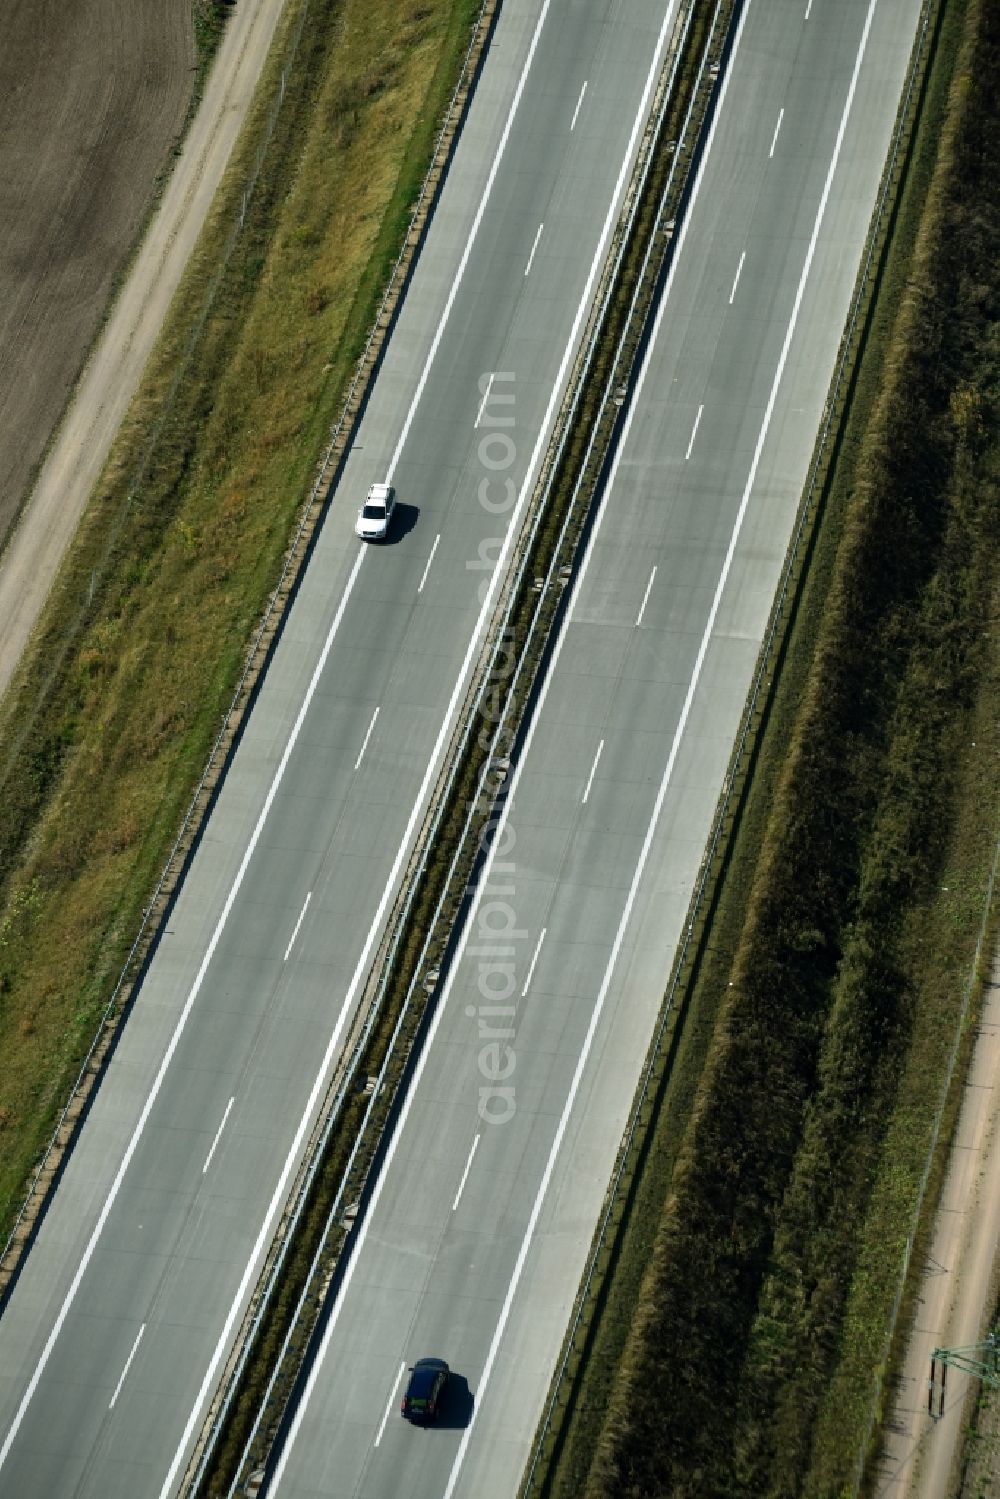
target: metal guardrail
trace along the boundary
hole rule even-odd
[[[436,195],[476,64],[470,64],[478,37],[489,32],[501,0],[482,0],[473,36],[410,221],[404,243],[391,270],[379,308],[286,555],[279,578],[269,598],[224,719],[176,837],[86,1055],[0,1256],[0,1307],[8,1291],[94,1089],[100,1077],[124,1015],[157,940],[166,911],[186,871],[188,858],[225,771],[243,720],[248,711],[306,559],[310,542],[326,505],[320,493],[332,479],[331,470],[347,448]],[[293,64],[309,7],[309,0],[303,0],[288,45],[288,60],[275,89],[277,93],[224,253],[189,341],[193,342],[208,316],[225,268],[240,233],[284,99],[288,71]]]
[[[411,918],[418,877],[424,866],[427,851],[436,837],[447,802],[455,768],[465,757],[478,707],[493,672],[524,577],[524,572],[578,408],[588,372],[593,364],[602,325],[617,280],[651,162],[651,150],[676,74],[672,68],[658,91],[637,159],[637,171],[626,195],[624,208],[584,333],[545,459],[491,620],[484,633],[484,641],[478,662],[473,668],[463,701],[455,716],[455,729],[442,758],[442,769],[429,801],[429,814],[415,842],[413,854],[401,880],[402,897],[390,917],[381,950],[372,967],[376,989],[369,1003],[380,1006],[401,938]]]
[[[930,15],[936,15],[942,0],[925,0],[891,143],[821,423],[798,516],[759,655],[755,674],[691,900],[671,975],[575,1303],[575,1308],[520,1490],[522,1497],[540,1493],[569,1399],[565,1386],[572,1360],[582,1355],[577,1341],[585,1341],[625,1216],[626,1203],[642,1142],[653,1118],[653,1095],[662,1083],[668,1029],[675,1018],[680,997],[692,980],[696,958],[707,935],[707,922],[735,828],[738,808],[746,792],[748,771],[774,684],[773,666],[780,654],[804,575],[805,559],[817,520],[860,346],[860,330],[874,298],[876,262],[881,256],[901,181],[904,155],[912,133],[915,96],[926,65],[925,51]]]
[[[89,1047],[0,1256],[0,1304],[1,1308],[37,1221],[46,1206],[55,1177],[73,1140],[80,1120],[100,1076],[119,1023],[153,945],[170,898],[184,870],[186,858],[226,758],[234,731],[233,716],[247,692],[252,660],[274,605],[278,588],[271,597],[230,706],[151,897],[144,908],[142,920]],[[286,60],[239,210],[233,221],[217,268],[209,282],[203,305],[185,343],[185,353],[129,487],[129,500],[133,499],[146,471],[154,445],[180,383],[188,357],[208,317],[224,273],[243,227],[247,205],[257,182],[283,104],[287,73],[294,61],[310,0],[302,0],[300,12],[288,39]],[[109,539],[108,552],[114,543],[114,531]]]
[[[434,943],[436,925],[449,894],[467,834],[475,816],[479,797],[470,798],[465,825],[456,843],[451,863],[378,1073],[368,1082],[369,1100],[292,1316],[228,1492],[229,1499],[254,1492],[271,1458],[274,1441],[283,1424],[295,1379],[288,1380],[289,1387],[276,1412],[272,1408],[279,1379],[288,1377],[284,1367],[310,1301],[317,1312],[338,1263],[348,1232],[343,1220],[347,1208],[364,1188],[372,1159],[362,1167],[359,1180],[358,1161],[366,1144],[374,1157],[386,1126],[375,1119],[376,1107],[390,1116],[407,1058],[400,1056],[401,1040],[406,1033],[415,1001],[419,1002],[419,988],[426,978],[427,953]],[[324,1135],[323,1148],[327,1145],[374,1026],[374,1017],[352,1053],[352,1060]],[[400,1066],[400,1075],[388,1099],[385,1090],[391,1066]],[[254,1454],[266,1422],[272,1426],[265,1452]],[[330,1246],[339,1224],[342,1231],[332,1264]],[[316,1157],[314,1171],[322,1158],[322,1151]],[[482,781],[489,774],[485,766]]]
[[[402,246],[390,272],[383,296],[337,421],[330,436],[276,585],[253,643],[223,729],[213,748],[213,759],[220,750],[219,777],[228,764],[228,754],[264,670],[284,614],[307,557],[310,541],[326,506],[320,492],[332,482],[333,470],[347,449],[431,213],[482,56],[502,0],[482,0],[462,64]],[[282,1220],[221,1381],[222,1393],[213,1402],[209,1420],[182,1481],[181,1492],[196,1492],[256,1335],[282,1271],[288,1247],[309,1196],[324,1149],[361,1054],[356,1044],[347,1065],[338,1067],[333,1109],[320,1112],[318,1135],[315,1129],[282,1215]],[[203,776],[192,810],[207,779]]]
[[[346,449],[436,195],[475,65],[470,66],[477,38],[488,33],[501,0],[483,0],[472,39],[412,215],[404,243],[391,270],[382,300],[286,555],[279,578],[269,598],[224,719],[187,810],[92,1041],[0,1257],[0,1304],[18,1268],[24,1251],[106,1061],[120,1021],[141,978],[169,904],[186,872],[188,857],[229,761],[230,755],[277,636],[325,504],[320,493],[331,478],[331,469]],[[288,70],[294,58],[310,3],[304,0],[289,43],[289,59],[277,85],[278,93],[223,259],[192,337],[207,317],[228,256],[234,247],[283,102]]]
[[[409,925],[428,849],[432,847],[451,801],[454,786],[506,641],[539,524],[546,512],[563,447],[597,349],[601,327],[641,203],[652,159],[652,147],[660,134],[694,7],[675,33],[668,63],[661,78],[602,282],[603,292],[597,297],[558,422],[559,440],[549,445],[556,458],[544,464],[517,547],[517,562],[511,565],[492,620],[485,633],[484,646],[469,683],[422,832],[417,839],[379,958],[373,966],[375,986],[358,1035],[324,1106],[325,1124],[309,1154],[310,1166],[299,1199],[303,1203],[315,1179],[316,1170],[383,1009],[398,946]],[[364,1190],[368,1166],[357,1171],[362,1142],[374,1126],[376,1138],[368,1143],[368,1165],[375,1156],[384,1124],[373,1123],[376,1105],[387,1114],[393,1104],[384,1097],[385,1082],[424,975],[428,953],[439,940],[436,934],[470,830],[480,807],[492,752],[487,752],[478,790],[470,799],[465,819],[390,1042],[310,1268],[293,1322],[288,1330],[244,1450],[230,1493],[249,1492],[262,1471],[261,1453],[254,1454],[281,1369],[296,1333],[298,1316],[316,1296],[315,1283],[327,1286],[333,1272],[329,1244],[348,1199],[355,1201]],[[494,747],[503,734],[528,653],[522,653],[507,691],[506,708],[493,734]],[[548,574],[551,581],[558,563],[558,547]],[[264,1304],[255,1316],[254,1332],[264,1316]],[[668,192],[680,157],[678,152],[668,180]],[[641,287],[641,275],[631,302],[633,309]],[[642,267],[644,272],[652,250],[652,238]],[[216,1426],[220,1428],[226,1412],[221,1411]],[[281,1414],[269,1424],[279,1428]],[[559,540],[566,534],[568,514]]]

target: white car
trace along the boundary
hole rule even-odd
[[[370,487],[365,504],[359,512],[355,528],[357,536],[367,541],[381,540],[386,537],[395,503],[395,493],[393,487],[384,483],[374,483]]]

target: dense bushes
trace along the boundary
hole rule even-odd
[[[822,1475],[812,1469],[815,1420],[841,1346],[843,1319],[883,1139],[921,1011],[911,926],[935,887],[954,812],[954,779],[987,665],[984,648],[1000,533],[996,483],[1000,374],[996,285],[998,210],[992,189],[1000,164],[992,83],[1000,63],[1000,29],[995,10],[973,3],[966,21],[974,51],[961,68],[881,379],[882,391],[854,468],[827,605],[710,1055],[663,1210],[639,1305],[586,1491],[593,1496],[828,1492],[848,1475],[825,1455]],[[882,1232],[886,1261],[898,1265],[897,1225],[868,1223],[869,1244]],[[846,1431],[843,1451],[856,1450],[857,1432]]]

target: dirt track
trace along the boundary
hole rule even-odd
[[[927,1412],[930,1355],[933,1348],[975,1345],[983,1334],[983,1321],[993,1304],[991,1290],[1000,1234],[1000,948],[994,953],[991,981],[987,989],[956,1136],[951,1153],[930,1252],[920,1283],[918,1309],[896,1398],[885,1431],[885,1453],[876,1490],[881,1499],[944,1499],[952,1490],[965,1433],[961,1419],[970,1379],[956,1368],[948,1372],[943,1414],[939,1417],[939,1386],[934,1392],[934,1419]]]
[[[99,323],[113,281],[137,233],[158,173],[169,163],[169,151],[182,124],[193,81],[194,50],[191,0],[11,0],[5,5],[0,64],[0,542],[5,535],[34,468],[59,417],[85,351]]]
[[[60,11],[52,0],[13,0],[11,16],[5,16],[0,89],[18,79],[16,99],[0,99],[0,161],[9,154],[20,174],[21,196],[30,175],[33,150],[37,176],[51,159],[51,193],[43,213],[33,214],[37,239],[29,241],[24,225],[11,232],[7,161],[0,190],[0,535],[16,508],[13,457],[24,482],[66,400],[66,391],[88,340],[101,319],[116,266],[121,266],[167,149],[184,113],[193,62],[189,0],[70,0]],[[6,688],[133,393],[241,127],[285,0],[242,0],[234,7],[201,103],[147,235],[102,331],[27,506],[0,560],[0,693]],[[20,50],[22,73],[46,31],[41,11],[64,33],[48,58],[43,47],[34,69],[46,78],[47,105],[32,100],[30,82],[21,82],[13,60]],[[41,233],[42,248],[51,239],[52,271],[34,278],[32,292],[18,291],[18,313],[8,306],[12,282],[31,280],[25,268],[40,253],[38,235],[46,224],[60,225],[59,234]],[[123,63],[101,95],[101,61],[125,48],[135,60],[130,74]],[[75,78],[70,101],[60,105],[58,81],[68,90],[70,74],[92,73],[90,89],[101,101],[81,102],[84,84]],[[167,123],[157,89],[166,94],[168,76],[175,95]],[[110,210],[119,198],[131,207],[127,226]],[[60,120],[59,148],[45,110],[56,110]],[[30,426],[35,458],[20,460]],[[63,199],[59,200],[60,173],[70,172]],[[52,391],[43,419],[41,392]],[[74,50],[80,46],[90,63],[82,66]],[[118,37],[129,15],[130,38]],[[75,354],[65,353],[76,329]]]

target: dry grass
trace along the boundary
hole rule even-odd
[[[927,204],[966,7],[949,10],[917,153],[837,469],[749,801],[666,1092],[580,1386],[550,1493],[840,1493],[862,1444],[918,1177],[979,924],[994,832],[1000,657],[990,596],[996,556],[996,448],[984,443],[997,403],[989,290],[973,280],[985,261],[973,111],[954,108],[966,128],[964,154],[947,156]]]
[[[205,319],[197,323],[217,270],[267,104],[258,105],[242,160],[235,163],[153,362],[47,610],[34,650],[0,716],[6,759],[0,770],[0,793],[9,814],[0,833],[0,1219],[8,1225],[112,987],[235,684],[250,633],[277,574],[287,538],[370,323],[375,301],[399,243],[477,7],[472,0],[315,0],[287,88],[287,97],[246,221]]]

